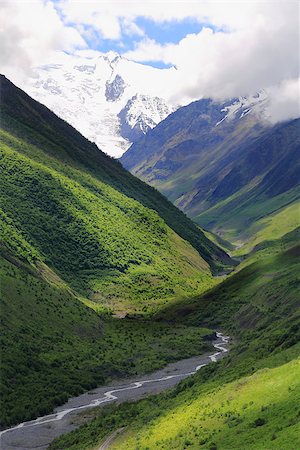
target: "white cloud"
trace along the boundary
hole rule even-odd
[[[273,123],[296,118],[300,116],[300,78],[295,79],[285,80],[278,85],[270,87],[268,92],[270,100],[265,113],[266,117]]]
[[[268,114],[271,120],[281,120],[291,112],[295,115],[296,107],[299,98],[294,81],[299,75],[299,39],[298,4],[294,2],[282,3],[278,2],[254,3],[247,2],[245,6],[241,3],[232,3],[226,8],[217,9],[215,3],[210,4],[207,9],[207,15],[211,23],[222,25],[222,29],[214,31],[206,26],[197,34],[189,34],[177,44],[160,44],[147,38],[137,43],[135,49],[126,53],[125,56],[136,61],[162,61],[169,64],[174,64],[178,70],[173,75],[173,80],[168,86],[172,100],[184,104],[203,97],[210,97],[221,100],[251,94],[263,89],[268,90],[270,97],[270,106],[268,110]],[[280,94],[285,96],[282,100],[282,112],[279,114],[280,102],[274,98]]]
[[[12,0],[0,2],[0,8],[3,15],[0,28],[1,70],[14,80],[32,73],[32,67],[56,58],[64,58],[60,51],[67,51],[78,56],[97,55],[86,46],[85,40],[97,42],[107,39],[121,42],[124,35],[130,36],[137,41],[135,49],[125,54],[127,58],[137,61],[162,61],[176,66],[177,70],[170,71],[170,77],[164,75],[161,90],[175,102],[183,104],[202,97],[222,99],[253,93],[265,88],[273,99],[271,103],[276,121],[295,110],[294,81],[299,75],[299,46],[298,1],[214,1],[188,0],[184,1],[162,0],[143,0],[85,1],[63,0],[55,2],[39,0],[23,1]],[[186,35],[178,44],[171,43],[161,44],[147,37],[135,21],[139,16],[160,24],[167,22],[179,22],[184,19],[191,18],[207,25],[197,34]],[[279,113],[280,103],[275,97],[280,93],[283,113]],[[61,54],[54,56],[57,51]]]
[[[32,67],[43,62],[44,60],[49,58],[52,53],[61,50],[73,52],[76,48],[82,48],[86,46],[84,40],[76,29],[70,26],[65,26],[54,8],[53,3],[40,0],[24,1],[1,1],[0,4],[1,23],[0,28],[0,51],[1,57],[0,70],[16,82],[21,80],[27,76],[33,74]]]
[[[59,3],[61,10],[67,19],[71,22],[88,24],[93,25],[94,18],[99,15],[108,15],[115,18],[121,23],[124,18],[132,22],[138,17],[142,17],[153,20],[158,23],[176,21],[191,18],[200,22],[206,22],[218,26],[224,26],[228,28],[242,28],[249,19],[255,20],[259,18],[256,10],[267,9],[262,5],[268,5],[269,2],[250,1],[234,0],[229,1],[223,0],[214,1],[208,0],[185,0],[180,1],[168,0],[132,0],[128,1],[124,0],[102,1],[88,1],[61,0]]]
[[[209,28],[203,28],[200,33],[188,35],[177,44],[170,44],[162,45],[146,38],[137,44],[135,50],[127,52],[124,56],[137,61],[162,61],[176,65],[178,78],[177,82],[180,86],[180,91],[188,97],[193,98],[203,96],[210,96],[223,98],[250,93],[298,75],[299,66],[298,47],[298,29],[297,8],[291,8],[290,3],[286,8],[281,5],[281,15],[278,14],[278,9],[272,4],[274,8],[267,18],[260,16],[256,22],[249,21],[248,26],[244,29],[233,30],[232,32],[214,32]]]

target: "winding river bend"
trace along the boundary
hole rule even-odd
[[[184,378],[194,374],[200,369],[210,363],[215,362],[224,356],[228,350],[229,337],[225,336],[221,333],[216,333],[217,338],[212,344],[217,351],[212,354],[189,358],[168,365],[164,368],[153,373],[140,378],[139,380],[127,379],[125,384],[120,382],[113,385],[98,388],[71,399],[65,404],[55,409],[54,413],[26,422],[0,432],[1,446],[1,450],[26,450],[30,449],[41,450],[45,450],[53,439],[58,436],[73,430],[79,425],[75,423],[78,414],[86,410],[113,402],[135,401],[151,394],[157,394],[175,385]]]

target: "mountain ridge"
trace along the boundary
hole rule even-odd
[[[261,205],[268,200],[279,198],[277,208],[283,207],[299,197],[297,184],[300,174],[298,151],[300,147],[299,119],[280,123],[273,125],[258,119],[257,110],[263,109],[266,98],[262,97],[261,101],[257,98],[251,111],[247,102],[241,106],[237,103],[235,112],[228,114],[226,110],[232,110],[235,103],[219,104],[209,99],[197,101],[174,112],[129,149],[120,159],[123,165],[133,173],[157,188],[201,226],[215,232],[221,232],[227,240],[233,226],[232,220],[227,223],[227,218],[236,217],[234,211],[245,203]],[[254,208],[240,217],[240,230],[247,228],[256,218]],[[266,214],[273,214],[275,206],[271,204],[266,206]],[[250,221],[247,226],[246,219],[248,214]],[[233,238],[238,238],[238,230]]]

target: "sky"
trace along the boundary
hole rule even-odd
[[[174,66],[178,69],[168,87],[168,94],[174,102],[184,104],[202,97],[210,97],[220,100],[252,94],[262,89],[266,90],[270,97],[271,118],[274,122],[299,116],[299,3],[293,0],[249,1],[223,1],[181,0],[175,1],[137,0],[101,1],[57,0],[53,1],[35,0],[1,0],[0,5],[0,70],[20,86],[27,77],[34,76],[34,67],[58,59],[61,54],[79,56],[83,51],[94,55],[113,50],[134,61],[163,69]]]

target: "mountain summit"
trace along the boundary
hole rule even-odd
[[[165,80],[175,68],[158,69],[131,61],[111,51],[93,58],[73,57],[68,58],[62,63],[44,65],[35,69],[36,77],[30,79],[24,89],[32,97],[48,107],[58,115],[72,125],[91,141],[95,142],[100,149],[114,156],[120,156],[128,147],[172,112],[175,108],[161,96],[161,86],[165,84]]]

